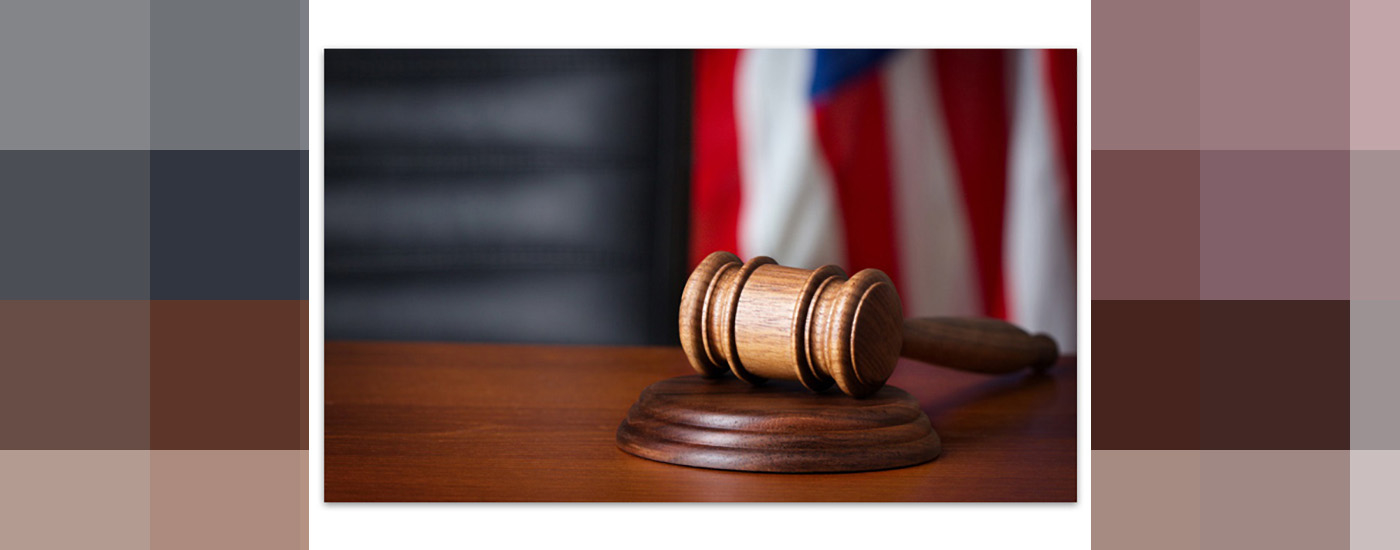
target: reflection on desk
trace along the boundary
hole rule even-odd
[[[327,342],[325,348],[325,501],[1024,501],[1063,502],[1076,500],[1076,366],[1070,357],[1044,375],[1018,374],[990,377],[902,361],[889,383],[914,395],[943,439],[943,454],[932,462],[909,468],[876,472],[806,475],[745,473],[683,467],[645,460],[620,451],[613,440],[619,423],[642,389],[663,378],[693,374],[679,348],[601,348],[459,344]]]

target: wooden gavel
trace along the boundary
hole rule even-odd
[[[834,383],[849,396],[864,397],[880,389],[892,373],[900,356],[962,370],[999,374],[1028,367],[1045,368],[1058,361],[1057,343],[1044,334],[1031,335],[1015,325],[992,319],[958,318],[904,319],[900,299],[889,276],[876,269],[864,269],[848,279],[842,269],[830,265],[810,270],[779,266],[770,257],[756,257],[745,263],[729,252],[713,252],[693,271],[683,290],[679,321],[681,345],[695,370],[707,377],[719,377],[728,371],[745,381],[756,385],[768,379],[798,380],[811,391],[823,391]]]

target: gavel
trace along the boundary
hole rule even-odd
[[[772,379],[796,380],[811,391],[822,392],[835,383],[846,395],[864,398],[880,389],[892,373],[900,356],[956,369],[993,374],[1009,373],[1024,368],[1043,369],[1057,362],[1060,353],[1054,340],[1043,334],[1032,335],[1017,326],[999,320],[975,318],[904,318],[900,299],[889,276],[877,269],[865,269],[848,278],[842,269],[830,265],[811,270],[780,266],[771,258],[758,256],[745,263],[729,252],[713,252],[698,265],[684,286],[679,318],[680,340],[692,367],[704,377],[719,377],[728,372],[753,385]]]

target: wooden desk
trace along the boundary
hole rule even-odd
[[[619,423],[643,387],[664,378],[692,373],[679,348],[596,348],[448,344],[327,342],[325,349],[325,501],[1076,501],[1076,367],[1068,357],[1048,375],[989,377],[904,362],[889,382],[916,396],[944,441],[944,455],[929,464],[891,471],[818,475],[764,474],[708,470],[652,462],[619,451],[613,439]]]

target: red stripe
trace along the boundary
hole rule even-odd
[[[974,247],[983,306],[987,315],[1005,319],[1008,311],[1003,268],[1003,258],[1009,129],[1006,52],[997,50],[939,50],[933,57],[943,109],[969,221],[969,227]]]
[[[1046,61],[1048,85],[1057,134],[1058,150],[1065,171],[1063,181],[1066,186],[1068,220],[1070,224],[1068,235],[1074,236],[1077,207],[1077,52],[1073,50],[1048,50],[1045,57]],[[1075,250],[1074,243],[1071,243],[1071,250]]]
[[[832,170],[844,226],[848,273],[868,268],[882,269],[898,285],[903,282],[897,250],[899,246],[894,216],[893,187],[890,166],[883,83],[876,68],[828,94],[815,108],[815,123],[818,139]]]
[[[738,253],[737,231],[741,198],[741,183],[738,135],[736,119],[735,90],[738,50],[697,50],[695,56],[695,83],[691,209],[691,227],[690,256],[692,269],[712,251],[723,250]]]

